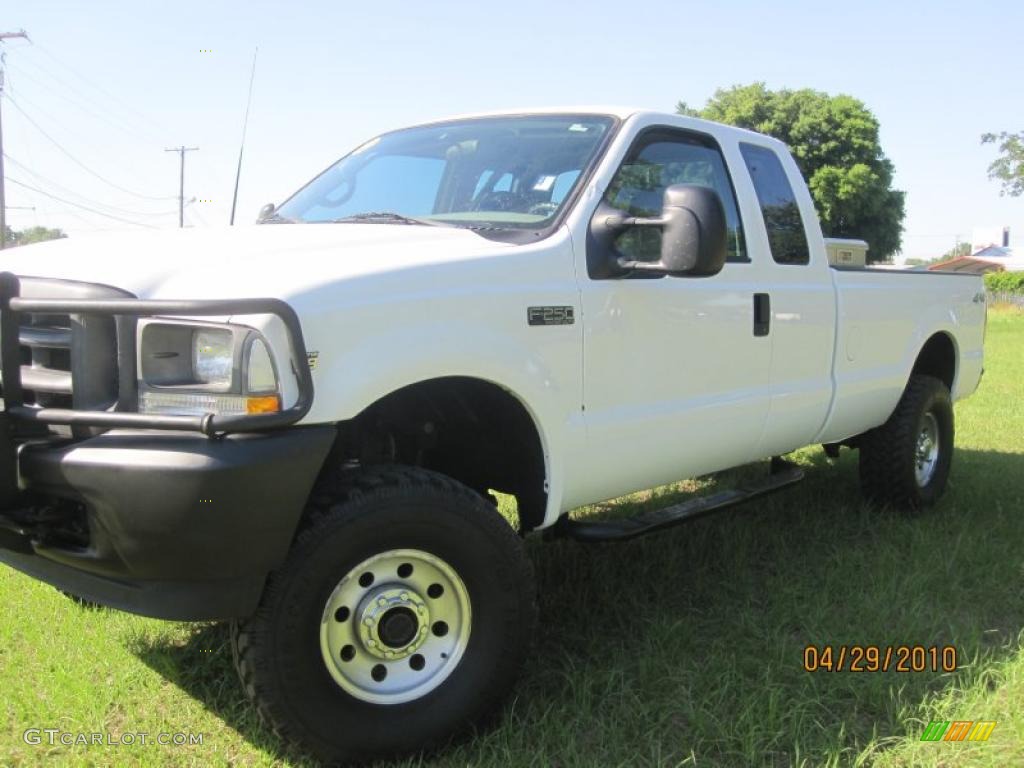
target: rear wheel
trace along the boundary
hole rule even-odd
[[[943,382],[931,376],[913,375],[897,407],[886,423],[862,436],[859,443],[860,476],[863,493],[872,501],[910,510],[917,510],[934,504],[941,496],[945,488],[951,467],[954,439],[954,416],[949,390]]]
[[[512,687],[536,621],[534,575],[520,539],[495,510],[471,490],[439,473],[389,466],[344,481],[314,499],[307,527],[300,533],[285,564],[270,577],[256,615],[233,625],[232,636],[236,665],[247,692],[264,720],[281,735],[329,762],[358,761],[419,750],[439,743],[491,713]]]

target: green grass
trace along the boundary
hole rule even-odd
[[[539,635],[513,700],[494,727],[437,755],[399,764],[433,766],[897,766],[1024,765],[1024,653],[1021,646],[1024,610],[1024,313],[993,312],[988,328],[986,374],[980,392],[957,406],[957,451],[949,492],[936,510],[915,519],[866,507],[859,501],[855,453],[845,451],[833,466],[817,448],[795,454],[808,471],[806,482],[782,494],[651,537],[620,545],[587,546],[568,542],[529,542],[542,595]],[[0,736],[0,765],[307,765],[260,726],[235,680],[225,628],[209,624],[173,624],[77,606],[45,586],[4,568],[0,573],[0,688],[5,718]],[[962,666],[954,673],[806,673],[801,667],[806,644],[954,644]],[[29,746],[21,740],[25,728],[58,728],[65,731],[195,732],[204,734],[203,746]],[[989,743],[922,743],[919,736],[930,719],[998,720]],[[764,466],[634,496],[576,514],[623,514],[659,498],[735,482]]]

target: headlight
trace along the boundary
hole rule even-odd
[[[252,393],[276,392],[278,387],[276,375],[270,355],[264,342],[260,338],[252,339],[249,349],[247,371],[247,390]]]
[[[269,413],[280,410],[279,382],[267,342],[254,329],[232,325],[197,325],[184,322],[151,320],[143,323],[139,341],[139,411],[143,413],[177,415]]]
[[[231,384],[234,364],[233,334],[228,330],[198,329],[193,332],[192,349],[193,372],[197,381],[202,383],[223,386]]]

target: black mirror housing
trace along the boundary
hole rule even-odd
[[[716,191],[703,185],[680,184],[667,187],[663,195],[662,215],[657,218],[623,217],[620,212],[603,202],[595,215],[588,233],[588,273],[593,279],[620,279],[628,275],[656,277],[664,275],[679,277],[705,277],[720,273],[726,259],[728,236],[724,206]],[[661,251],[658,261],[632,261],[619,254],[614,245],[617,235],[631,227],[656,227],[662,230]]]
[[[665,190],[661,220],[662,236],[661,255],[656,268],[671,276],[705,277],[717,274],[724,266],[727,250],[727,230],[724,206],[717,192],[707,186],[693,185],[672,185]]]

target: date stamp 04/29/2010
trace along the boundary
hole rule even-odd
[[[806,645],[803,654],[803,669],[808,672],[887,672],[891,670],[899,673],[916,672],[954,672],[957,668],[957,650],[955,646],[893,645]]]

